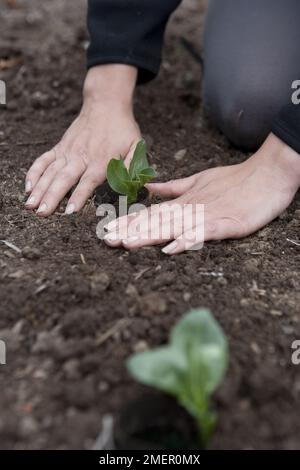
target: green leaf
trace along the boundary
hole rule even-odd
[[[131,179],[135,179],[136,178],[138,174],[142,173],[144,169],[148,169],[149,165],[147,158],[147,154],[146,143],[143,139],[138,142],[133,157],[130,163],[129,170],[129,174]]]
[[[109,163],[107,169],[107,179],[108,183],[113,190],[114,191],[120,194],[126,195],[128,204],[134,203],[137,199],[138,192],[145,184],[153,179],[156,175],[155,171],[149,165],[147,160],[146,145],[145,141],[141,140],[137,145],[128,171],[123,161],[118,159],[112,159]]]
[[[129,371],[137,380],[146,385],[151,385],[171,394],[175,395],[180,392],[183,378],[186,368],[185,359],[180,350],[173,349],[167,346],[153,350],[135,354],[127,361],[127,366]]]
[[[151,181],[152,179],[156,177],[156,173],[154,169],[150,167],[145,169],[142,172],[137,175],[141,184],[141,188],[142,187],[147,183]]]
[[[107,169],[107,180],[111,188],[116,192],[120,194],[127,195],[130,191],[130,179],[127,168],[125,166],[123,160],[117,159],[112,159],[109,163]]]
[[[227,341],[220,327],[208,310],[202,309],[190,311],[174,328],[171,335],[171,343],[184,351],[186,355],[190,358],[190,363],[196,365],[201,363],[201,367],[206,370],[205,382],[202,386],[205,393],[210,394],[215,390],[222,380],[226,370],[228,362],[228,350]]]

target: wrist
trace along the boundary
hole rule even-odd
[[[270,134],[269,136],[258,153],[258,158],[262,158],[265,162],[269,166],[280,171],[287,182],[297,190],[300,186],[300,155],[280,139],[273,134]]]
[[[137,77],[137,69],[132,66],[120,64],[106,64],[93,67],[87,73],[83,89],[83,98],[85,103],[90,102],[101,101],[101,103],[112,103],[128,106],[132,106],[133,98]]]

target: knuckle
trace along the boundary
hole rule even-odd
[[[44,168],[45,160],[46,160],[43,155],[42,155],[35,160],[30,169],[30,171],[35,171],[41,169],[43,166]]]
[[[97,186],[99,183],[99,178],[94,174],[87,174],[82,178],[82,182],[87,186]]]
[[[77,160],[81,162],[82,167],[82,171],[86,171],[86,170],[88,167],[89,160],[88,153],[86,148],[82,146],[78,146],[74,148],[74,155]]]
[[[76,174],[76,173],[72,167],[65,167],[61,172],[59,176],[59,179],[63,181],[69,181],[74,179]]]

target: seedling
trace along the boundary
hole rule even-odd
[[[136,202],[139,190],[156,176],[156,173],[154,169],[150,167],[147,158],[147,152],[145,140],[141,140],[137,145],[128,171],[122,159],[111,159],[107,168],[107,181],[112,190],[120,194],[127,196],[128,205]]]
[[[210,397],[222,381],[228,366],[228,347],[226,338],[221,328],[208,310],[202,309],[195,309],[186,314],[173,329],[171,333],[169,344],[152,350],[132,355],[127,362],[128,369],[135,379],[144,384],[152,386],[176,397],[180,404],[195,418],[200,434],[200,439],[205,447],[208,443],[216,424],[216,415],[210,405]]]

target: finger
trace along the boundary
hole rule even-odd
[[[145,185],[148,190],[152,193],[159,196],[166,197],[178,197],[187,191],[192,187],[196,180],[196,175],[191,175],[190,177],[174,180],[169,181],[165,183],[149,183]]]
[[[223,218],[224,219],[207,220],[184,233],[171,243],[162,249],[165,254],[174,255],[189,250],[199,250],[202,248],[205,241],[222,240],[232,238],[236,228],[236,222],[229,219]]]
[[[156,245],[168,240],[176,238],[185,231],[189,229],[199,222],[199,217],[197,212],[197,207],[191,205],[187,206],[173,202],[172,204],[164,205],[160,205],[159,210],[154,206],[146,212],[147,217],[142,213],[127,224],[126,229],[107,234],[105,241],[112,246],[120,246],[121,244],[128,249],[135,249],[144,246]]]
[[[25,189],[26,193],[30,193],[33,189],[43,173],[46,169],[55,159],[55,153],[53,149],[51,151],[44,153],[41,157],[37,158],[28,171],[25,182]]]
[[[175,240],[171,243],[162,249],[163,253],[170,255],[174,255],[193,248],[198,249],[202,248],[204,241],[204,229],[203,225],[199,225],[190,230],[186,231]]]
[[[153,205],[149,208],[140,210],[118,218],[118,219],[114,220],[109,223],[104,227],[106,231],[113,232],[118,231],[122,232],[130,224],[132,227],[135,219],[139,221],[143,217],[148,218],[148,212],[151,210],[152,213],[159,212],[163,210],[169,206],[175,203],[175,199],[174,201],[167,201],[160,204]]]
[[[40,216],[47,216],[54,212],[54,211],[60,202],[67,193],[78,180],[80,176],[82,171],[82,167],[73,163],[65,166],[56,176],[41,200],[37,213]]]
[[[90,170],[83,175],[68,202],[65,212],[65,214],[69,215],[75,212],[80,211],[85,204],[88,199],[93,193],[96,188],[105,181],[105,174],[99,174],[96,178],[95,174],[97,173]]]
[[[58,171],[62,168],[64,164],[63,161],[54,161],[45,171],[35,186],[30,196],[25,204],[26,208],[33,209],[39,206],[41,200],[45,193],[49,187]]]

